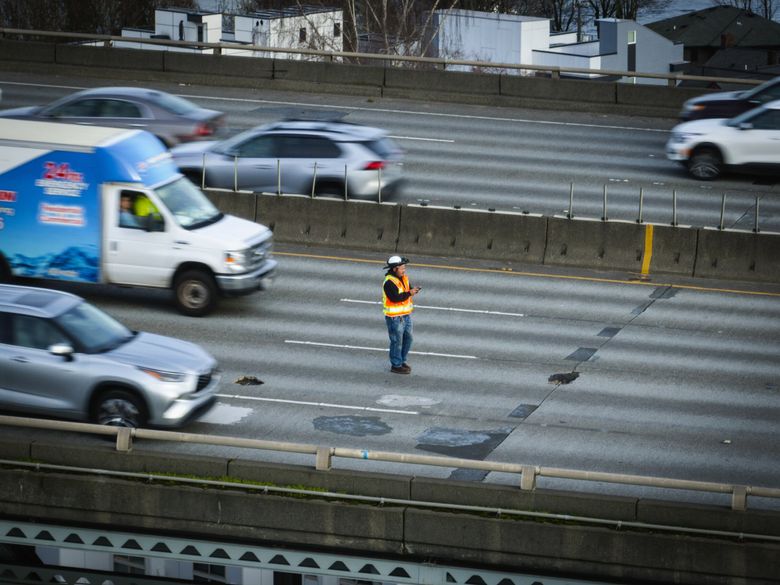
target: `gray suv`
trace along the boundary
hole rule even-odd
[[[306,121],[301,120],[280,122],[251,129],[219,142],[207,141],[179,145],[170,150],[174,161],[183,173],[197,185],[217,188],[247,190],[258,192],[311,195],[325,195],[348,198],[383,199],[399,194],[402,186],[403,151],[382,129],[341,122]]]
[[[0,409],[88,421],[106,425],[133,427],[144,426],[177,427],[207,411],[215,403],[219,377],[216,360],[200,347],[192,343],[150,333],[131,331],[108,315],[77,296],[65,292],[22,286],[0,284]]]

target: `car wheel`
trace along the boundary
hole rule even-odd
[[[96,403],[93,417],[95,422],[102,425],[132,428],[137,428],[146,423],[146,417],[144,409],[139,399],[129,392],[122,390],[112,390],[101,394]]]
[[[176,278],[174,287],[175,299],[178,310],[185,315],[199,317],[210,313],[216,305],[217,299],[217,288],[211,275],[202,270],[190,270],[182,273]]]
[[[720,155],[716,149],[709,148],[696,150],[692,155],[688,164],[689,173],[695,178],[701,180],[713,180],[719,177],[721,173],[722,160]]]

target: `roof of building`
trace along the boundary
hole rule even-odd
[[[312,14],[332,12],[340,12],[342,8],[317,5],[312,5],[302,4],[279,9],[270,9],[255,11],[242,16],[247,16],[254,18],[272,19],[289,17],[302,16]]]
[[[682,43],[687,47],[722,47],[723,37],[726,34],[727,46],[736,47],[780,47],[780,23],[758,16],[750,12],[732,6],[717,6],[693,12],[647,24],[647,27],[673,41]]]

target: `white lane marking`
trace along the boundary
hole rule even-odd
[[[219,403],[215,407],[197,420],[200,422],[204,422],[212,424],[227,425],[239,422],[254,411],[250,408],[240,407]]]
[[[377,402],[386,406],[406,407],[409,406],[419,406],[425,408],[431,407],[441,403],[441,401],[419,396],[390,394],[381,397]]]
[[[564,126],[609,129],[663,133],[668,133],[670,130],[601,124],[596,124],[529,119],[511,118],[475,115],[457,114],[438,112],[429,112],[383,108],[374,108],[359,106],[346,106],[270,100],[181,94],[176,94],[184,98],[210,100],[293,106],[300,106],[327,109],[341,109],[345,110],[389,113],[411,115],[502,122]],[[47,84],[36,84],[32,83],[0,81],[0,84],[71,89],[87,89],[82,87]]]
[[[422,305],[414,304],[415,309],[425,309],[469,313],[495,315],[518,317],[525,317],[525,315],[521,313],[517,313],[494,311],[471,309]],[[381,305],[381,302],[377,301],[370,301],[354,299],[343,298],[339,300],[343,302],[363,304]]]
[[[377,408],[373,407],[368,407],[330,403],[307,401],[300,401],[285,399],[247,396],[243,395],[217,394],[220,398],[229,398],[243,400],[269,402],[289,404],[303,406],[312,406],[330,408],[376,412],[396,414],[400,414],[419,415],[420,413],[416,411]]]
[[[371,351],[379,351],[386,352],[389,350],[386,347],[380,348],[327,343],[307,341],[297,340],[285,340],[284,343],[301,345],[305,345],[345,349],[349,349]],[[480,359],[476,356],[468,355],[448,354],[432,352],[428,352],[410,351],[410,354],[463,359]]]
[[[445,143],[455,143],[455,140],[449,139],[424,138],[420,137],[400,136],[393,135],[389,135],[390,138],[401,140],[424,141],[436,142]]]

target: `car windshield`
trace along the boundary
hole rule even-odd
[[[187,179],[183,177],[156,189],[156,193],[173,215],[180,226],[186,229],[194,229],[214,223],[224,216],[196,186]]]
[[[175,114],[181,115],[185,115],[196,110],[200,109],[197,105],[183,98],[173,95],[165,93],[155,94],[155,102],[161,107]]]
[[[134,337],[134,333],[117,321],[99,309],[83,301],[53,320],[74,339],[85,353],[98,353],[108,351],[122,345]]]
[[[758,114],[759,110],[763,110],[763,108],[754,108],[738,115],[732,118],[726,122],[726,125],[733,127],[739,127],[743,123],[748,122]]]

